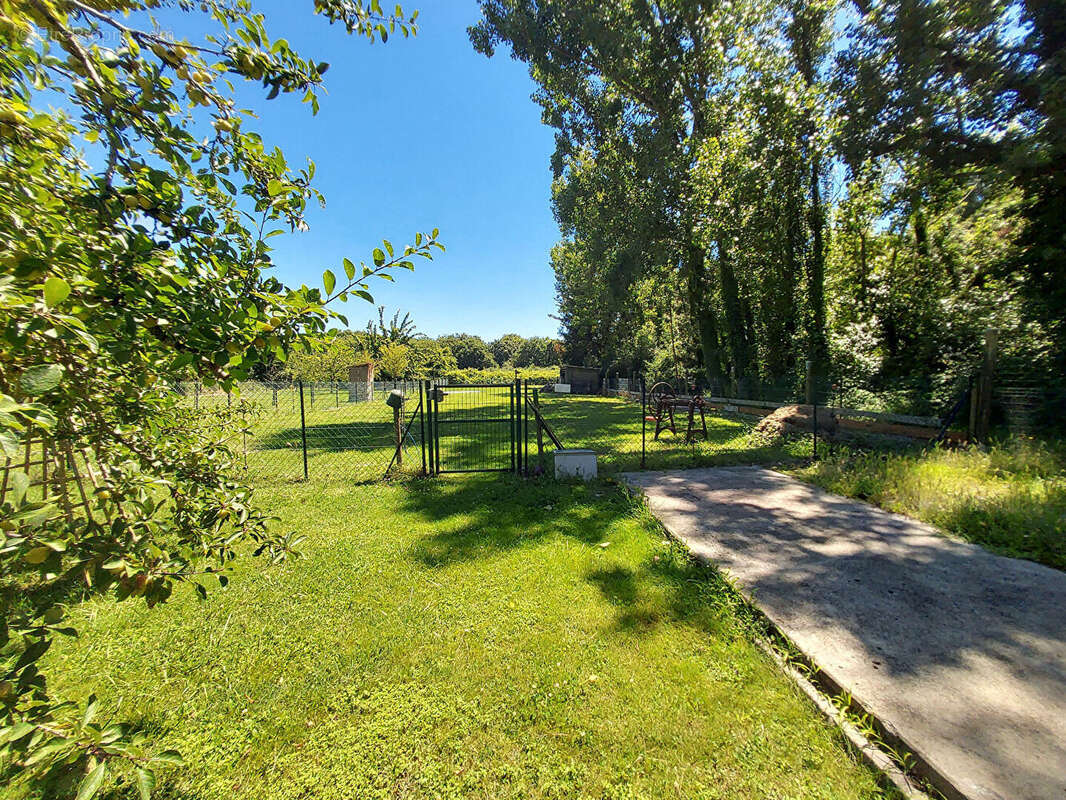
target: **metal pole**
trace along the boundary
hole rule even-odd
[[[439,443],[439,405],[437,389],[434,382],[432,403],[433,413],[432,417],[433,421],[433,439],[434,461],[436,474],[439,474],[441,470],[441,461]]]
[[[427,474],[426,430],[425,425],[425,380],[418,380],[419,392],[419,408],[420,430],[421,441],[422,471],[423,475]]]
[[[641,407],[642,431],[641,469],[644,469],[646,465],[646,429],[647,425],[646,402],[646,385],[643,375],[641,378]]]
[[[543,455],[543,430],[540,421],[539,416],[535,416],[537,444],[538,464],[542,463]],[[533,404],[539,412],[539,389],[534,387],[533,396]]]
[[[302,379],[299,382],[300,407],[301,421],[301,432],[302,444],[303,462],[304,480],[307,481],[309,476],[307,443],[303,385]]]

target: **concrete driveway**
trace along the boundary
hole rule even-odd
[[[765,468],[740,467],[624,475],[630,485],[643,491],[653,514],[696,555],[713,560],[826,675],[895,733],[952,794],[976,800],[1066,800],[1066,574],[1031,562],[992,555],[980,547],[951,540],[925,524],[825,492]]]

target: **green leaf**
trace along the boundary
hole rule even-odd
[[[20,382],[20,388],[23,393],[29,396],[41,395],[57,387],[62,379],[64,367],[54,364],[33,366],[23,372]]]
[[[156,785],[156,777],[154,772],[145,768],[139,767],[136,772],[137,785],[141,800],[150,800],[151,794]]]
[[[336,284],[336,279],[334,273],[330,270],[326,269],[323,274],[323,283],[327,296],[332,294]]]
[[[10,474],[13,495],[12,497],[13,503],[16,507],[20,506],[28,490],[30,482],[29,476],[23,470],[13,470]]]
[[[184,766],[185,762],[179,753],[175,750],[168,750],[160,753],[151,759],[156,762],[169,764],[175,766]]]
[[[49,307],[54,307],[68,297],[71,291],[69,284],[63,279],[55,276],[51,276],[45,280],[44,287],[44,292],[45,304]]]
[[[53,551],[49,548],[44,546],[39,546],[31,549],[24,556],[26,562],[32,565],[38,565],[47,560]]]
[[[375,248],[373,252],[373,259],[375,266],[380,267],[385,263],[386,258],[384,252],[379,248]]]
[[[84,713],[82,721],[83,726],[90,724],[95,716],[98,705],[98,701],[95,694],[91,694],[88,700]]]
[[[0,449],[6,457],[11,458],[17,457],[20,440],[18,436],[13,430],[0,430]]]
[[[267,188],[269,196],[274,197],[282,193],[284,186],[280,180],[276,179],[271,179],[268,184]]]
[[[79,786],[75,800],[89,800],[96,795],[101,785],[106,774],[106,762],[100,762],[93,770],[84,777]]]
[[[343,264],[346,276],[349,280],[353,280],[355,276],[356,268],[353,262],[346,258],[343,259]]]

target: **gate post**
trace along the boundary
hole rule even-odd
[[[528,411],[527,407],[528,391],[528,378],[523,381],[520,397],[521,440],[522,456],[522,464],[523,474],[527,476],[529,472],[528,465]]]
[[[511,472],[516,474],[519,470],[517,447],[518,442],[517,431],[517,407],[516,398],[518,383],[517,376],[510,387],[510,420],[511,442]]]
[[[541,464],[543,457],[543,431],[540,422],[539,414],[535,414],[536,433],[537,445],[538,465]],[[534,387],[533,394],[533,404],[538,413],[540,409],[539,402],[539,389]]]
[[[424,404],[425,398],[425,381],[421,379],[418,381],[419,395],[419,410],[420,432],[421,446],[422,468],[422,475],[427,475],[426,431],[425,422],[425,408]]]

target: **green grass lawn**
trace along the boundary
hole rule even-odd
[[[959,450],[916,450],[899,453],[867,453],[826,460],[797,471],[796,475],[836,493],[867,500],[890,510],[904,513],[935,525],[953,535],[988,547],[1002,554],[1034,560],[1059,569],[1066,569],[1066,460],[1061,449],[1024,439],[985,450],[974,448]]]
[[[187,590],[156,610],[97,597],[72,609],[81,639],[59,643],[48,656],[59,691],[99,694],[120,716],[140,721],[163,747],[181,750],[189,766],[162,774],[162,798],[720,798],[869,798],[882,796],[874,776],[849,753],[839,735],[751,641],[754,624],[716,572],[689,561],[636,503],[611,484],[573,485],[490,476],[353,487],[342,482],[263,487],[260,500],[283,516],[282,527],[306,533],[302,559],[273,568],[245,560],[230,584],[201,601]],[[120,784],[112,797],[132,794]]]
[[[809,457],[811,453],[811,441],[805,438],[793,439],[772,444],[751,435],[756,420],[733,415],[706,414],[707,438],[685,442],[687,415],[677,412],[675,433],[663,431],[655,441],[655,422],[648,421],[644,439],[646,451],[646,469],[668,469],[725,464],[771,463]],[[556,395],[545,393],[540,396],[542,413],[566,447],[593,449],[597,451],[600,469],[607,472],[640,469],[643,417],[640,404],[612,397]],[[531,427],[531,436],[535,436],[535,429]],[[535,442],[530,451],[536,453]]]

